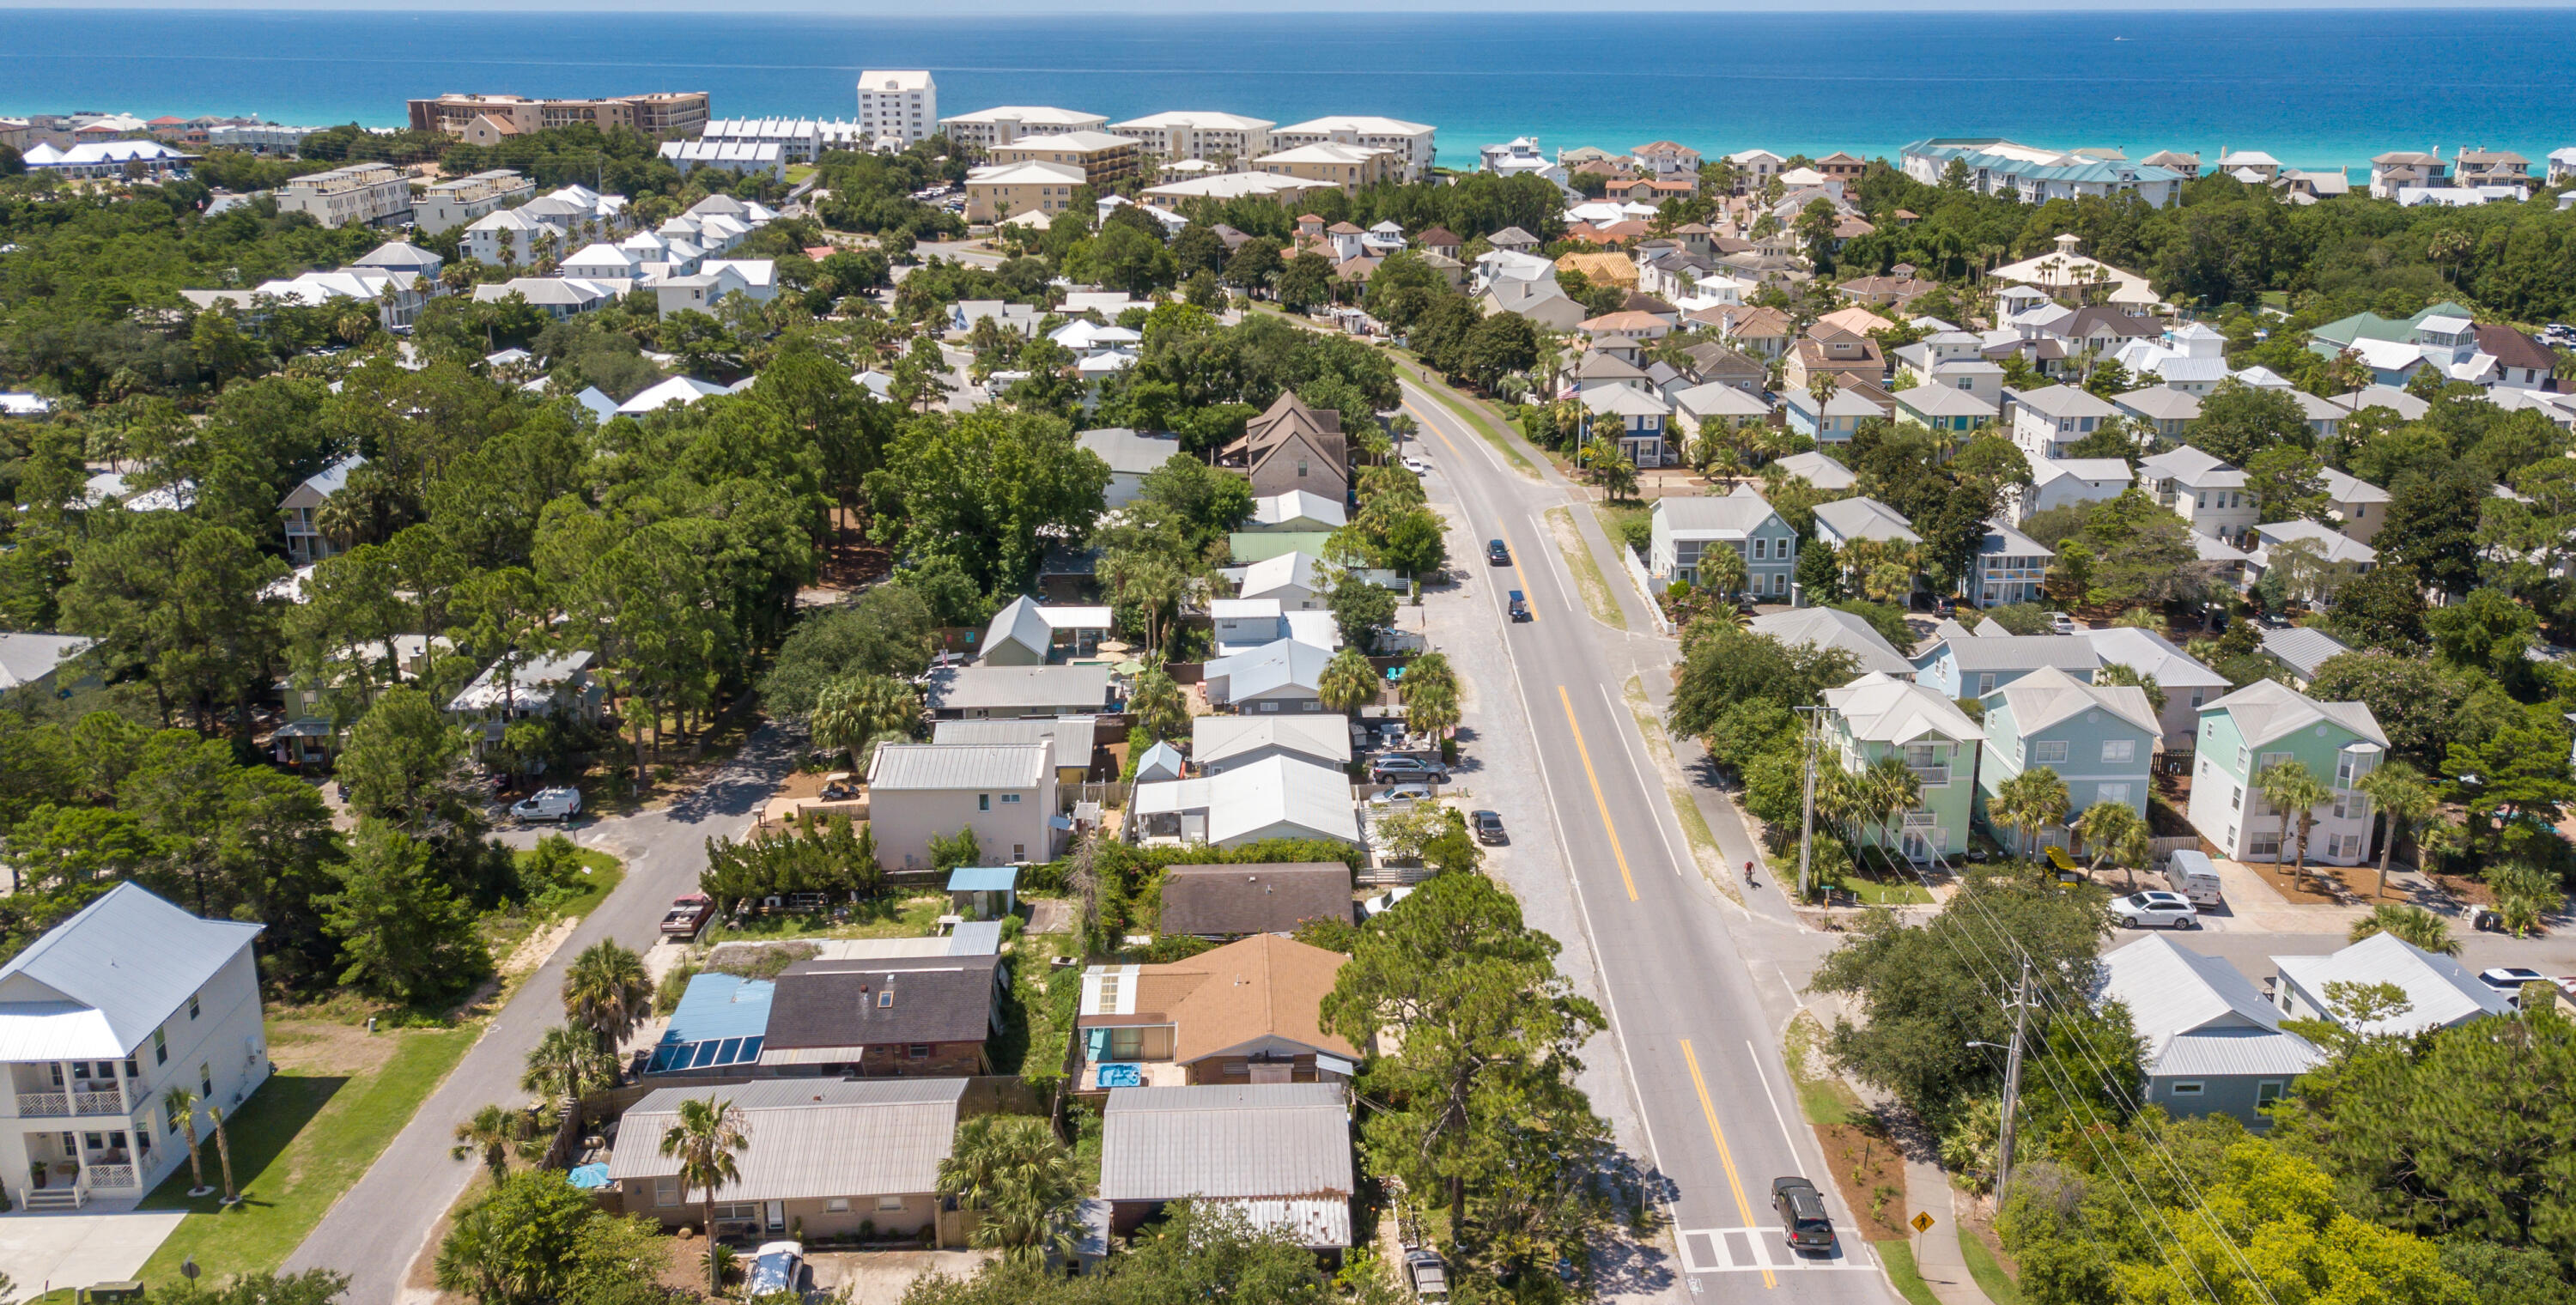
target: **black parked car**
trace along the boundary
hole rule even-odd
[[[1816,1187],[1804,1177],[1788,1176],[1775,1179],[1772,1192],[1775,1209],[1782,1219],[1791,1247],[1798,1250],[1830,1251],[1835,1245],[1835,1233],[1828,1213]]]

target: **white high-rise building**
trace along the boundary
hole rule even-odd
[[[931,74],[925,70],[865,70],[856,86],[861,133],[871,141],[893,140],[907,146],[934,135],[938,129],[937,90]]]

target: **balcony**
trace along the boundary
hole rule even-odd
[[[111,1090],[102,1092],[92,1091],[17,1093],[17,1115],[21,1118],[67,1118],[97,1116],[123,1117],[131,1113],[120,1091]]]
[[[1909,770],[1916,778],[1920,787],[1929,788],[1948,786],[1951,768],[1947,763],[1922,766],[1908,766]]]

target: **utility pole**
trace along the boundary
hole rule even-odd
[[[1808,715],[1804,735],[1804,766],[1801,834],[1799,860],[1799,901],[1807,901],[1811,894],[1811,859],[1816,771],[1815,747],[1819,715]],[[1799,707],[1798,711],[1802,714],[1821,712],[1819,707]]]
[[[2014,1002],[2014,1027],[2009,1049],[2002,1106],[1996,1191],[1997,1209],[2004,1208],[2013,1161],[2016,1116],[2032,977],[2029,960],[2026,955],[2022,961],[2021,974]]]

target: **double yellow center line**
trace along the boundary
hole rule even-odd
[[[1631,903],[1638,900],[1637,888],[1606,804],[1602,788],[1571,705],[1570,696],[1565,686],[1559,685],[1560,700],[1597,808],[1603,821],[1609,844]]]
[[[1720,1125],[1701,1069],[1689,1039],[1682,1039],[1680,1043],[1691,1079],[1745,1228],[1756,1227],[1754,1213]],[[1766,1256],[1758,1256],[1763,1259],[1762,1275],[1766,1288],[1776,1287],[1776,1279]]]

